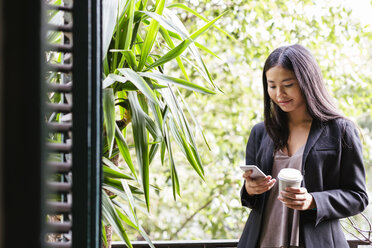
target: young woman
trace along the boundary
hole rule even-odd
[[[365,173],[362,158],[362,147],[358,133],[353,123],[342,116],[335,107],[324,85],[320,69],[311,53],[300,44],[278,48],[272,52],[265,62],[263,73],[264,105],[264,122],[253,126],[246,149],[246,164],[256,164],[268,177],[257,179],[250,178],[251,170],[244,173],[244,185],[241,191],[241,200],[243,205],[252,209],[238,245],[239,248],[274,247],[337,248],[349,247],[338,220],[362,212],[368,204],[368,198],[365,186]],[[294,168],[302,171],[303,179],[301,188],[287,188],[279,193],[276,178],[281,168]]]

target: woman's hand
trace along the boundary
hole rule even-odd
[[[274,185],[276,181],[276,180],[269,176],[264,177],[255,179],[250,178],[251,173],[252,175],[252,170],[247,170],[243,175],[244,180],[245,178],[245,188],[248,194],[250,195],[254,195],[261,194],[271,189]]]
[[[305,210],[312,209],[316,208],[316,205],[312,195],[308,193],[306,188],[303,187],[299,188],[295,188],[287,187],[285,190],[280,192],[278,199],[289,208],[297,210]]]

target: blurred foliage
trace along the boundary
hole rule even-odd
[[[239,195],[242,179],[239,165],[244,163],[245,146],[252,126],[263,120],[262,81],[262,69],[265,59],[273,49],[281,45],[299,43],[311,50],[321,67],[326,85],[344,114],[358,124],[363,135],[364,155],[367,174],[372,175],[372,47],[372,26],[363,26],[353,16],[351,10],[336,1],[264,0],[257,1],[231,0],[189,0],[181,2],[212,20],[226,10],[232,11],[216,25],[234,36],[236,41],[216,30],[200,37],[198,41],[221,58],[205,55],[205,61],[217,86],[224,92],[213,96],[203,95],[196,93],[188,94],[187,100],[197,119],[203,128],[211,150],[203,142],[202,136],[194,129],[205,170],[205,183],[188,166],[179,166],[178,172],[181,188],[181,198],[174,202],[172,194],[172,180],[168,168],[161,166],[160,159],[156,157],[150,167],[150,182],[161,187],[160,192],[150,189],[151,205],[151,215],[138,219],[152,240],[181,239],[216,239],[239,238],[250,210],[241,207]],[[191,32],[206,23],[190,13],[177,9],[185,26]],[[175,163],[180,165],[188,163],[180,151],[174,150]],[[167,64],[167,70],[182,77],[182,73],[177,68],[177,63]],[[190,73],[190,81],[199,84],[203,80]],[[368,210],[366,215],[372,218],[372,211]],[[371,191],[371,178],[367,179]]]
[[[204,181],[204,169],[197,147],[194,136],[190,131],[192,127],[200,128],[183,96],[194,92],[200,94],[215,94],[216,87],[198,49],[214,56],[218,56],[196,42],[198,37],[208,31],[226,12],[195,29],[190,33],[172,9],[185,9],[199,16],[195,11],[184,6],[166,5],[166,0],[158,0],[151,3],[146,0],[141,1],[131,0],[103,0],[102,38],[103,48],[103,120],[104,124],[102,170],[103,174],[102,191],[102,229],[104,245],[109,247],[105,232],[110,225],[114,233],[129,247],[133,247],[127,234],[129,230],[139,234],[154,248],[140,222],[150,211],[150,189],[158,191],[157,184],[149,181],[153,177],[149,169],[156,155],[161,156],[156,160],[167,168],[166,172],[171,178],[172,195],[175,200],[180,194],[180,188],[177,164],[173,160],[174,156],[173,149],[177,148],[183,153],[183,157],[200,178]],[[189,82],[189,72],[195,78],[196,73],[210,84],[211,89],[204,86],[204,82],[199,84]],[[167,64],[176,61],[177,69],[168,70]],[[182,71],[182,75],[174,77],[171,71]],[[138,211],[146,215],[137,219]],[[184,64],[190,64],[187,71]],[[192,118],[188,121],[186,113]]]

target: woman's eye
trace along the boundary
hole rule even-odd
[[[286,85],[284,86],[288,88],[294,85],[293,83],[291,84]]]
[[[270,89],[275,89],[277,87],[275,86],[269,86]]]

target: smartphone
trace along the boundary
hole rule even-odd
[[[241,165],[240,168],[244,171],[251,170],[253,171],[250,177],[254,179],[256,178],[265,177],[266,177],[265,173],[264,173],[255,165]]]

